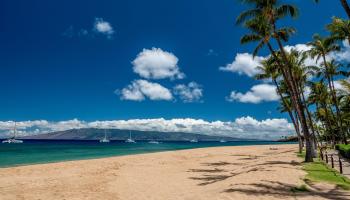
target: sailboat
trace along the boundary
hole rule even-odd
[[[147,143],[151,144],[160,144],[160,142],[155,140],[152,140]]]
[[[227,141],[223,139],[222,139],[218,142],[222,143],[226,143]]]
[[[197,139],[193,139],[189,141],[192,143],[198,143],[198,140]]]
[[[133,141],[131,134],[131,131],[129,131],[129,138],[124,142],[129,143],[136,143],[134,139]]]
[[[2,141],[2,143],[23,143],[23,140],[17,140],[16,137],[16,131],[17,133],[16,128],[16,121],[15,124],[13,132],[14,134],[13,138],[10,138],[6,140]]]
[[[110,141],[107,137],[106,130],[104,130],[104,134],[105,132],[104,137],[102,140],[101,138],[99,142],[102,143],[109,143]]]

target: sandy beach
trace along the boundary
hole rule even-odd
[[[339,190],[335,186],[324,184],[309,184],[313,192],[304,192],[292,193],[291,188],[305,184],[303,180],[305,173],[301,168],[301,159],[296,157],[297,145],[281,145],[275,146],[267,145],[265,146],[248,146],[208,148],[166,152],[88,160],[34,165],[0,169],[0,196],[2,200],[23,199],[77,199],[142,200],[146,199],[157,200],[201,200],[216,199],[220,200],[239,199],[350,199],[349,193]],[[271,150],[270,147],[277,147],[277,150]]]

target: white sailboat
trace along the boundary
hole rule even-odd
[[[131,134],[131,131],[129,131],[129,138],[124,142],[129,143],[136,143],[134,139],[133,141]]]
[[[160,142],[153,140],[152,140],[147,143],[151,144],[160,144]]]
[[[23,143],[23,140],[20,140],[16,139],[16,132],[17,134],[16,127],[16,121],[15,124],[13,132],[14,135],[13,138],[10,138],[6,140],[2,141],[2,143]]]
[[[102,143],[109,143],[110,141],[107,137],[106,130],[104,130],[104,134],[105,132],[104,137],[102,140],[101,138],[99,142]]]
[[[226,143],[227,141],[223,139],[222,139],[218,142],[222,143]]]
[[[193,139],[189,141],[192,143],[198,143],[198,140],[197,139]]]

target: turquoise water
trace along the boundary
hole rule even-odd
[[[276,142],[256,141],[242,141],[221,143],[219,142],[200,142],[196,143],[184,142],[163,142],[159,144],[150,144],[146,142],[138,142],[134,144],[127,143],[120,141],[112,141],[109,143],[100,143],[97,141],[24,141],[24,144],[4,144],[0,143],[0,167],[9,167],[13,166],[34,164],[54,162],[98,158],[114,156],[137,154],[175,150],[223,146],[238,146],[255,145],[280,144]]]

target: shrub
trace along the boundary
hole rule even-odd
[[[350,145],[341,144],[337,144],[335,148],[336,148],[343,157],[348,158],[350,159]]]

